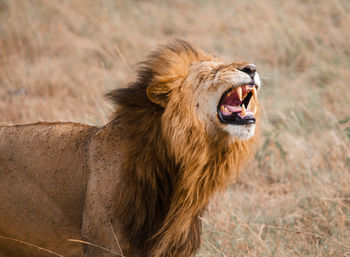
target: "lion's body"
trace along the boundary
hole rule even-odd
[[[48,123],[31,125],[7,127],[0,127],[0,236],[5,236],[43,246],[66,255],[71,250],[71,246],[78,246],[68,242],[66,238],[80,238],[82,210],[85,196],[88,176],[87,161],[87,147],[94,129],[88,126],[69,123]],[[6,245],[13,248],[22,244],[0,239],[0,256],[5,251],[9,256],[10,250]],[[31,247],[24,247],[33,250],[33,256],[43,252]],[[16,250],[11,256],[19,256]]]
[[[194,255],[200,244],[201,221],[199,217],[205,210],[212,195],[225,189],[229,180],[233,180],[253,154],[257,141],[257,133],[254,134],[255,125],[240,126],[238,137],[231,136],[238,129],[224,130],[228,125],[217,123],[216,106],[222,92],[233,86],[224,82],[249,84],[252,79],[236,69],[246,64],[228,64],[217,62],[215,58],[191,47],[188,43],[181,41],[172,46],[164,48],[154,54],[140,71],[138,80],[127,88],[116,90],[108,94],[119,106],[112,121],[104,127],[98,128],[70,123],[64,124],[41,124],[0,128],[0,256],[25,256],[19,244],[2,239],[1,235],[28,242],[68,256],[78,256],[82,253],[77,244],[66,241],[70,238],[85,240],[116,252],[120,252],[119,243],[125,256],[132,257],[189,257]],[[83,253],[86,257],[115,255],[92,246],[84,246]],[[34,256],[39,256],[39,249]],[[205,82],[213,81],[213,85]]]

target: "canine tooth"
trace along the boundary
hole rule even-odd
[[[242,106],[242,111],[241,112],[242,116],[245,116],[246,114],[246,110],[244,104]]]
[[[257,107],[255,106],[253,111],[253,115],[255,115],[257,111]]]
[[[255,103],[257,100],[257,92],[255,86],[252,90],[252,92],[254,99]]]
[[[240,87],[239,86],[236,90],[240,101],[242,101],[242,88]]]
[[[232,94],[232,91],[231,91],[226,95],[229,96]]]

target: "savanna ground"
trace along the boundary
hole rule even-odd
[[[345,0],[299,1],[259,0],[243,1],[159,1],[155,0],[143,1],[84,0],[68,1],[29,0],[0,0],[0,124],[4,125],[42,121],[71,121],[100,125],[107,123],[113,108],[102,96],[110,90],[124,85],[132,79],[137,65],[150,50],[175,38],[184,38],[208,52],[214,53],[226,60],[249,60],[257,65],[263,80],[263,88],[260,95],[264,115],[261,147],[252,163],[225,195],[217,197],[203,219],[203,237],[199,256],[350,256],[350,36],[350,1]]]

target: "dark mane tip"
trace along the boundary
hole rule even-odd
[[[206,55],[199,50],[195,49],[189,42],[181,39],[177,39],[171,43],[159,47],[148,55],[145,61],[139,63],[139,67],[136,73],[136,81],[130,84],[125,87],[116,89],[107,94],[106,97],[111,100],[114,104],[123,106],[136,107],[155,105],[147,97],[146,90],[150,83],[156,83],[156,77],[166,76],[171,73],[179,76],[179,78],[183,78],[186,73],[189,66],[192,63],[200,61],[213,59],[213,56]]]

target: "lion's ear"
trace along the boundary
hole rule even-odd
[[[168,101],[169,88],[165,85],[157,84],[152,84],[148,86],[146,92],[148,98],[154,103],[159,105],[163,107],[165,107]]]

